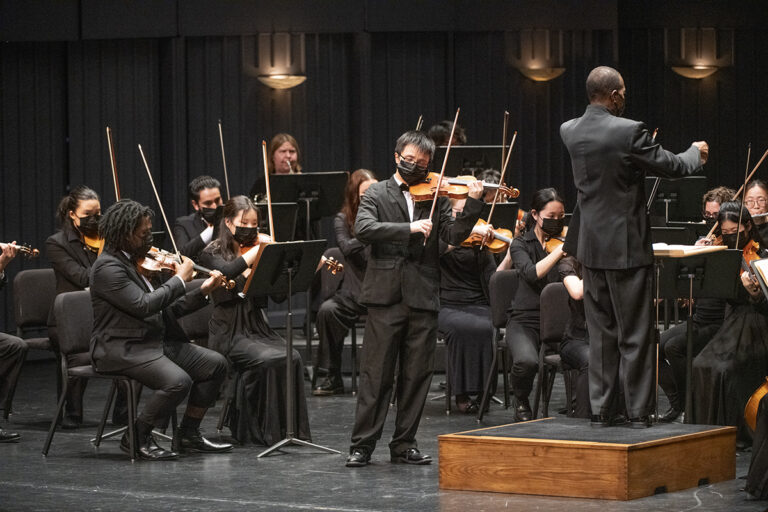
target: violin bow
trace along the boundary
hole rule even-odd
[[[267,145],[265,140],[262,141],[262,149],[265,179],[267,200],[268,214],[270,233],[273,242],[276,242],[276,239],[273,224],[272,205],[268,166],[267,149]]]
[[[116,160],[113,141],[111,128],[108,125],[106,128],[106,133],[112,173],[114,186],[115,189],[116,201],[119,201],[121,196],[120,192],[118,179],[117,174]]]
[[[419,115],[419,118],[418,118],[415,130],[417,131],[421,130],[421,129],[423,122],[423,115]]]
[[[456,126],[460,111],[458,107],[455,116],[447,146],[441,171],[437,182],[429,217],[430,221],[432,219],[438,198],[439,192],[443,179],[449,154],[451,148]],[[425,237],[424,244],[425,246],[427,242],[427,237]]]
[[[650,192],[646,209],[648,215],[650,215],[651,210],[652,206],[654,200],[661,182],[661,178],[656,177],[651,192]],[[652,134],[651,139],[655,142],[659,130],[658,126]]]
[[[509,149],[506,154],[506,158],[504,162],[499,181],[500,187],[496,190],[487,221],[488,224],[491,224],[491,219],[501,190],[501,186],[504,186],[505,182],[505,176],[507,168],[510,158],[516,139],[517,135],[517,131],[515,131],[512,138]]]
[[[220,142],[221,151],[225,183],[226,192],[228,201],[230,198],[230,191],[229,187],[226,161],[223,136],[222,122],[220,118],[218,121],[218,127]]]
[[[503,166],[505,159],[505,154],[507,135],[508,124],[509,116],[509,112],[505,110],[504,114],[503,127],[502,147],[501,150],[501,161]],[[503,183],[500,178],[500,184],[504,184]]]
[[[739,244],[739,239],[741,230],[738,228],[741,226],[744,207],[745,209],[744,200],[745,196],[748,177],[749,166],[751,154],[751,142],[748,144],[747,159],[745,171],[745,180],[744,180],[741,205],[739,213],[739,219],[737,227],[736,248],[738,248]]]
[[[141,144],[138,144],[138,149],[140,153],[152,187],[166,227],[169,237],[171,241],[177,258],[179,262],[183,262],[178,248],[165,212],[156,187],[146,158],[142,148]]]
[[[753,176],[757,170],[761,165],[768,155],[768,150],[766,150],[760,159],[747,177],[744,183],[748,183]],[[743,184],[733,196],[732,200],[737,200],[740,194],[744,191],[746,187]],[[719,224],[716,222],[712,228],[711,228],[706,237],[710,238]]]

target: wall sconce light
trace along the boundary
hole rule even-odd
[[[507,63],[519,70],[521,74],[532,80],[539,82],[549,81],[562,75],[565,71],[563,64],[563,38],[562,31],[558,30],[551,31],[546,29],[524,29],[518,33],[512,32],[507,32],[505,37],[506,43]]]
[[[671,29],[665,30],[665,56],[666,62],[676,74],[693,79],[701,79],[711,75],[721,68],[733,66],[733,30],[718,30],[714,28],[683,28],[678,31]]]
[[[288,89],[301,84],[306,80],[305,39],[304,34],[274,33],[243,38],[243,67],[246,74],[256,77],[259,81],[273,89]]]

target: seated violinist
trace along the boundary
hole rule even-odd
[[[28,347],[25,341],[15,336],[0,332],[0,404],[5,404],[6,398],[17,378],[25,359]],[[0,244],[0,290],[7,284],[6,266],[16,257],[18,250],[13,242],[9,244]],[[20,440],[20,433],[7,431],[0,427],[0,443],[16,442]]]
[[[200,253],[214,237],[216,228],[220,220],[222,205],[221,186],[219,181],[209,176],[198,176],[188,184],[188,193],[191,206],[195,211],[191,214],[177,218],[173,228],[173,235],[180,252],[197,262]]]
[[[446,146],[451,135],[453,125],[453,121],[449,120],[445,120],[430,127],[427,133],[428,137],[433,140],[436,146]],[[467,144],[467,138],[464,129],[459,125],[457,125],[454,132],[451,144],[453,146]]]
[[[215,306],[209,325],[209,346],[226,357],[235,370],[241,374],[227,421],[234,438],[240,442],[272,445],[285,437],[286,431],[284,408],[286,379],[286,341],[268,325],[257,296],[242,298],[238,294],[243,288],[259,253],[258,212],[254,203],[246,196],[235,196],[224,204],[218,238],[211,242],[201,254],[201,263],[209,268],[219,269],[229,279],[234,279],[237,285],[231,291],[219,287],[211,296]],[[296,435],[299,439],[310,440],[310,433],[303,382],[303,364],[300,356],[295,349],[292,356],[294,366]],[[259,283],[252,282],[251,286],[259,287]]]
[[[138,263],[144,259],[152,244],[152,210],[132,200],[124,199],[112,205],[102,217],[99,226],[104,243],[104,251],[92,266],[90,291],[93,305],[94,327],[91,342],[92,365],[99,372],[124,375],[155,391],[147,400],[144,408],[136,420],[135,430],[140,458],[148,460],[169,460],[184,452],[227,452],[233,445],[212,442],[201,435],[199,428],[207,409],[214,405],[227,368],[226,359],[213,351],[190,343],[176,319],[207,304],[206,296],[220,285],[221,274],[215,271],[201,286],[187,293],[185,283],[192,278],[193,263],[186,257],[181,264],[172,263],[174,275],[162,282],[159,276],[146,276]],[[158,446],[152,434],[153,427],[162,427],[188,394],[188,403],[182,420],[173,437],[173,452]],[[124,452],[130,450],[127,430],[119,445]]]
[[[752,438],[744,423],[743,415],[747,401],[753,392],[764,380],[768,366],[768,339],[763,334],[768,331],[768,304],[755,278],[745,266],[740,275],[734,275],[734,279],[739,279],[742,285],[736,298],[728,301],[723,324],[694,360],[692,378],[694,398],[693,402],[694,422],[713,425],[730,425],[738,427],[737,444],[746,447]],[[723,243],[732,249],[746,250],[744,255],[762,257],[768,254],[763,248],[763,241],[746,208],[742,207],[740,202],[726,202],[721,205],[718,216],[718,222],[721,228]]]

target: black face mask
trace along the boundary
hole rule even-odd
[[[223,209],[223,205],[220,205],[215,208],[200,207],[199,213],[204,220],[209,224],[215,226],[219,223]]]
[[[730,249],[739,248],[737,249],[741,250],[748,244],[749,239],[745,232],[741,232],[738,236],[738,242],[740,246],[736,247],[736,241],[737,235],[736,233],[730,234],[723,234],[722,239],[723,243]]]
[[[715,224],[717,220],[716,218],[706,218],[704,219],[706,227],[710,230],[712,229],[712,228]]]
[[[85,236],[94,238],[98,237],[99,231],[99,221],[102,215],[97,214],[79,218],[79,225],[78,230]]]
[[[149,252],[153,245],[153,235],[150,233],[142,239],[141,245],[137,246],[131,251],[131,255],[136,259],[143,258]]]
[[[399,162],[396,166],[400,175],[407,185],[412,185],[426,178],[429,172],[427,167],[419,167],[416,163],[408,162],[401,156]]]
[[[547,235],[551,237],[559,236],[562,233],[564,225],[564,219],[542,218],[542,225],[541,230]]]
[[[249,227],[235,226],[235,232],[233,235],[234,240],[242,246],[251,246],[255,245],[258,237],[259,229],[256,227]]]

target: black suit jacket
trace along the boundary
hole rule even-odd
[[[575,184],[578,191],[578,215],[573,215],[578,233],[572,234],[569,225],[569,238],[578,234],[577,260],[587,267],[605,269],[624,269],[650,265],[653,259],[650,235],[650,225],[645,208],[646,202],[644,183],[646,174],[668,178],[680,178],[694,173],[701,169],[699,149],[692,145],[688,150],[677,155],[665,150],[653,140],[643,123],[615,116],[601,105],[589,105],[583,116],[563,123],[560,129],[561,137],[570,154]]]
[[[198,287],[186,294],[184,285],[179,278],[171,278],[160,284],[151,292],[134,266],[123,253],[106,250],[98,258],[92,267],[90,292],[93,301],[94,328],[91,340],[91,357],[93,365],[99,372],[116,372],[157,359],[163,355],[163,340],[189,341],[176,319],[207,305],[207,301]]]
[[[387,306],[403,302],[411,308],[439,311],[439,297],[440,275],[438,238],[443,239],[446,243],[457,246],[469,235],[480,215],[483,205],[482,201],[468,198],[463,212],[454,220],[451,214],[450,200],[440,197],[432,219],[433,228],[425,247],[423,234],[410,234],[410,222],[406,201],[394,177],[371,185],[361,200],[355,224],[356,237],[360,242],[371,246],[371,253],[364,278],[360,302],[367,306]],[[428,219],[432,201],[415,202],[414,209],[414,220]]]
[[[46,241],[46,248],[47,256],[54,271],[56,282],[56,295],[66,292],[85,290],[89,285],[91,267],[96,258],[95,254],[83,244],[76,232],[68,228],[64,228],[51,235]],[[53,314],[53,308],[51,308],[47,325],[52,326],[56,324]]]
[[[346,217],[344,213],[338,212],[334,218],[334,228],[337,242],[339,249],[344,256],[345,262],[343,276],[343,280],[340,288],[341,292],[357,301],[359,300],[361,291],[362,283],[365,273],[370,252],[370,248],[357,239],[350,231],[346,221]]]
[[[207,244],[200,238],[199,234],[209,226],[202,217],[196,212],[189,215],[177,218],[173,227],[173,235],[180,252],[191,259],[197,261],[200,254]]]

